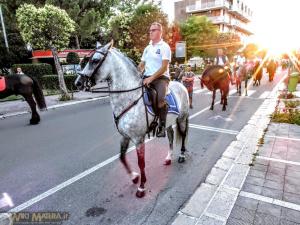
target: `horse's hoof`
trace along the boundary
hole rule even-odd
[[[226,108],[222,108],[222,111],[226,111]]]
[[[184,163],[185,161],[185,157],[181,156],[179,156],[178,161],[178,163]]]
[[[134,184],[137,184],[139,180],[139,174],[135,172],[132,173],[132,178],[131,179]]]
[[[35,120],[30,120],[30,125],[36,125],[40,122]]]
[[[171,159],[167,159],[166,161],[165,159],[164,165],[171,165]]]
[[[213,110],[213,107],[210,107],[210,110]]]
[[[136,193],[136,197],[138,198],[141,198],[145,196],[145,189],[139,188],[138,189]]]

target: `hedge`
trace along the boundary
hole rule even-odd
[[[11,69],[12,69],[14,73],[16,72],[16,68],[19,67],[21,68],[24,73],[25,74],[30,75],[37,78],[39,80],[41,80],[41,77],[44,75],[51,74],[53,73],[51,65],[46,63],[35,63],[33,64],[14,64]]]
[[[59,86],[58,75],[45,75],[41,77],[41,83],[43,88],[46,89],[59,89]],[[69,90],[77,90],[76,85],[75,87],[74,83],[77,77],[76,75],[64,75],[65,82],[68,89]]]

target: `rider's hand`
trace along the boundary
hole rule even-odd
[[[143,80],[143,84],[148,87],[151,82],[153,81],[152,78],[153,77],[148,77]]]

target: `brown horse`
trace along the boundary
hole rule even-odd
[[[227,100],[228,92],[229,94],[230,75],[227,69],[222,66],[217,65],[213,65],[204,70],[204,71],[201,78],[200,77],[201,82],[201,86],[203,89],[204,85],[206,86],[208,90],[213,91],[212,99],[212,103],[210,109],[211,110],[215,109],[214,108],[214,104],[216,92],[217,89],[220,89],[221,95],[221,104],[223,104],[223,106],[222,110],[224,111],[226,110]]]
[[[36,78],[25,75],[8,75],[10,76],[1,77],[0,75],[0,83],[2,80],[2,83],[6,85],[4,87],[0,92],[0,99],[6,98],[7,97],[11,95],[20,95],[24,97],[24,98],[31,108],[32,116],[30,120],[30,124],[35,125],[33,124],[38,124],[40,121],[40,117],[36,109],[36,104],[38,105],[39,109],[43,110],[46,109],[46,105],[44,96],[41,88]],[[34,95],[34,99],[33,97],[32,95]]]

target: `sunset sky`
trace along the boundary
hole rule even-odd
[[[300,0],[286,0],[282,1],[276,0],[247,0],[243,2],[246,2],[253,11],[254,13],[251,24],[250,24],[255,35],[249,40],[257,42],[263,46],[263,47],[267,47],[274,51],[275,53],[300,47],[300,31],[296,22],[300,19]],[[163,9],[169,14],[170,19],[174,18],[173,0],[163,0],[162,5]]]

